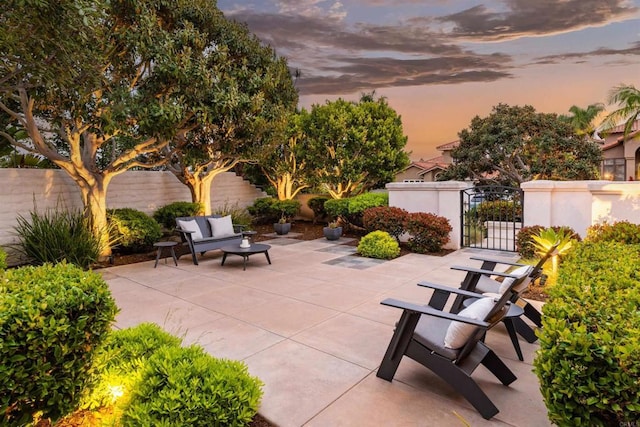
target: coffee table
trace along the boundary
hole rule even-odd
[[[271,263],[268,251],[272,246],[265,244],[254,243],[256,244],[251,244],[251,246],[247,248],[241,248],[238,244],[234,245],[225,246],[221,248],[223,255],[222,259],[221,266],[223,266],[226,260],[228,254],[242,256],[243,258],[243,270],[246,270],[246,263],[250,255],[264,253],[267,260],[270,265]]]

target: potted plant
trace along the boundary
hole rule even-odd
[[[342,233],[342,228],[337,221],[333,221],[328,224],[328,226],[323,228],[323,233],[326,239],[329,240],[337,240],[341,237]]]
[[[291,228],[291,224],[288,219],[283,212],[283,214],[278,221],[279,222],[274,223],[274,229],[277,235],[287,235]]]

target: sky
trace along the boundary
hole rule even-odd
[[[532,105],[539,112],[566,114],[573,104],[585,109],[590,104],[601,102],[606,105],[612,88],[621,84],[630,84],[640,89],[640,0],[396,0],[218,0],[218,6],[228,18],[243,22],[265,43],[275,48],[277,54],[286,58],[291,69],[300,71],[296,83],[300,96],[299,105],[308,109],[313,105],[337,99],[358,100],[361,94],[372,92],[387,98],[388,102],[401,116],[412,160],[425,159],[439,155],[438,146],[458,139],[458,132],[468,127],[474,116],[486,117],[499,102],[514,105]]]

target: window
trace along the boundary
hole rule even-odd
[[[617,181],[626,181],[625,164],[625,158],[614,158],[612,159],[603,159],[603,166],[602,175],[603,179]]]

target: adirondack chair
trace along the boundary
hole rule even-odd
[[[410,303],[390,298],[383,300],[381,304],[402,309],[403,311],[376,375],[391,382],[404,355],[429,369],[445,381],[470,402],[485,419],[489,419],[500,412],[471,376],[475,369],[481,364],[490,370],[505,386],[518,379],[504,363],[482,340],[486,332],[502,319],[507,310],[513,287],[518,287],[527,277],[523,275],[515,280],[507,291],[498,298],[482,297],[457,315],[443,310],[450,298],[460,296],[477,298],[479,294],[427,282],[419,282],[419,286],[429,288],[434,291],[427,305]]]
[[[451,266],[452,269],[468,272],[461,284],[460,289],[481,294],[488,293],[494,294],[500,293],[501,283],[490,277],[493,276],[508,278],[512,276],[517,270],[510,273],[502,273],[494,270],[500,264],[515,267],[519,270],[526,268],[527,266],[523,264],[515,263],[483,257],[471,257],[471,259],[483,262],[479,269],[463,266]],[[512,302],[517,303],[523,307],[524,315],[532,321],[537,327],[542,327],[541,317],[541,313],[532,305],[528,302],[520,299],[520,293],[514,293],[512,296]],[[536,265],[531,268],[528,277],[527,285],[541,276],[544,264],[551,258],[557,254],[557,248],[560,243],[556,243],[543,255]],[[537,339],[532,329],[520,318],[515,321],[516,330],[529,342],[533,342]],[[462,302],[465,297],[458,297],[454,303],[451,311],[455,313],[459,312],[462,308]],[[526,285],[522,290],[526,290]]]

